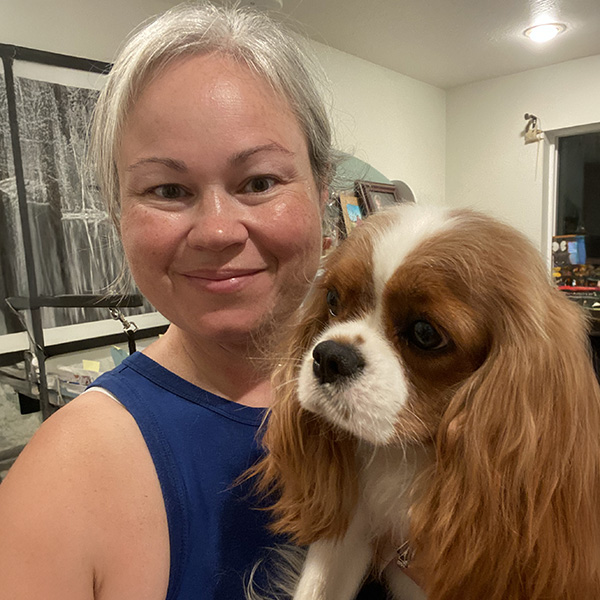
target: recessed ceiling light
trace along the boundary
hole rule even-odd
[[[556,23],[551,23],[547,24],[543,24],[531,27],[525,30],[523,34],[533,41],[539,43],[546,42],[554,38],[559,34],[565,31],[566,27],[564,24]]]

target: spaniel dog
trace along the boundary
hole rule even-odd
[[[600,395],[588,346],[586,322],[581,310],[552,286],[540,254],[519,232],[490,218],[468,210],[434,210],[407,204],[373,215],[328,257],[286,343],[291,352],[275,374],[276,396],[264,437],[267,454],[254,470],[262,492],[273,493],[274,530],[310,547],[293,596],[295,600],[351,600],[370,571],[383,576],[393,598],[411,599],[423,596],[404,573],[415,573],[428,600],[600,600]],[[401,569],[393,556],[402,548],[400,560]]]

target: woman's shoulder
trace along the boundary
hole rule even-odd
[[[116,563],[132,553],[136,537],[162,548],[161,538],[168,544],[168,535],[160,486],[149,454],[135,421],[123,407],[101,391],[92,390],[73,400],[42,424],[11,469],[0,487],[0,536],[3,541],[0,551],[0,579],[10,578],[17,587],[17,577],[27,577],[33,587],[39,579],[40,597],[55,598],[47,592],[58,577],[57,590],[63,585],[86,590],[110,586],[127,587],[127,568]],[[152,563],[163,564],[165,556],[163,549],[145,557]],[[88,592],[79,596],[69,589],[68,597],[92,598]],[[13,597],[35,597],[34,593],[19,595]],[[125,572],[116,579],[112,574]],[[145,574],[137,573],[132,580]]]
[[[115,469],[112,461],[118,457],[124,446],[132,444],[137,429],[134,421],[125,408],[102,389],[92,389],[79,396],[60,409],[42,424],[24,450],[10,473],[17,472],[23,469],[38,471],[43,467],[52,471],[55,476],[61,475],[67,466],[71,469],[81,470],[90,474],[100,472],[104,469]]]
[[[44,480],[63,484],[63,489],[70,487],[83,487],[105,471],[111,471],[122,447],[132,443],[131,435],[135,425],[125,409],[102,391],[91,390],[72,401],[44,421],[25,448],[12,468],[1,488],[3,492],[14,487],[17,480],[24,493],[29,487],[38,488]],[[58,485],[48,486],[47,492],[56,495],[62,493]]]

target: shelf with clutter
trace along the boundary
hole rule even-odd
[[[600,238],[583,234],[555,235],[552,240],[552,274],[555,284],[562,290],[575,300],[579,300],[582,305],[587,308],[595,308],[592,302],[597,302],[600,309],[600,258],[593,258],[597,255],[600,257]]]
[[[581,234],[554,236],[552,242],[552,275],[557,287],[571,299],[583,308],[589,319],[589,337],[596,373],[600,378],[600,257],[600,242],[600,237]]]
[[[17,314],[25,329],[27,348],[20,341],[10,352],[0,353],[0,403],[5,404],[0,412],[0,421],[4,424],[0,436],[0,479],[12,464],[41,421],[84,391],[99,375],[114,368],[130,353],[143,349],[165,331],[168,324],[164,318],[156,313],[136,315],[134,320],[123,315],[125,307],[141,306],[140,295],[114,297],[88,294],[53,297],[12,297],[6,299],[6,305]],[[36,320],[31,318],[31,313],[38,312],[43,308],[62,308],[89,307],[110,313],[112,321],[81,324],[43,330],[34,329],[29,325]],[[8,401],[9,396],[18,399],[18,403]]]
[[[117,365],[124,357],[137,349],[137,340],[153,338],[166,330],[166,320],[159,318],[164,322],[140,330],[135,322],[126,318],[122,311],[126,308],[142,306],[142,299],[140,295],[107,296],[87,294],[83,295],[66,295],[55,297],[13,297],[5,299],[6,304],[18,316],[27,334],[29,348],[19,351],[0,355],[0,382],[7,383],[18,391],[22,412],[31,412],[41,410],[44,419],[67,401],[80,393],[101,373]],[[37,321],[30,316],[44,308],[95,308],[109,312],[113,320],[120,322],[122,332],[116,333],[114,328],[104,328],[104,334],[99,336],[91,335],[78,339],[73,335],[70,340],[59,343],[47,343],[45,331],[29,325]],[[100,360],[84,355],[85,352],[95,351],[110,348]],[[66,363],[57,359],[68,354],[72,358]],[[73,364],[73,356],[83,356]],[[91,324],[82,324],[89,331]],[[53,370],[49,371],[47,365],[51,365]],[[28,312],[29,318],[23,316]]]
[[[325,252],[336,247],[344,238],[370,214],[402,202],[416,202],[415,196],[408,184],[399,180],[391,180],[367,163],[353,156],[342,154],[336,169],[336,173],[331,186],[329,199],[326,206],[324,221],[324,248]]]

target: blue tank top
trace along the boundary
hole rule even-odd
[[[166,600],[240,600],[244,598],[244,578],[266,551],[282,541],[267,532],[268,511],[258,510],[260,504],[252,493],[252,482],[233,487],[232,482],[258,459],[261,453],[256,434],[264,416],[264,409],[242,406],[209,393],[184,380],[141,353],[134,353],[113,370],[100,376],[93,384],[109,391],[121,402],[136,420],[153,459],[161,486],[167,514],[170,542],[170,574]]]

